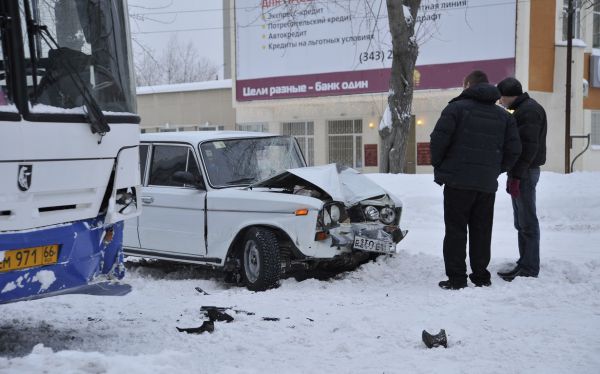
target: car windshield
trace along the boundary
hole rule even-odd
[[[300,150],[295,139],[287,136],[251,138],[219,140],[202,143],[200,149],[208,176],[209,185],[217,188],[249,185],[254,182],[268,178],[287,169],[306,166]]]

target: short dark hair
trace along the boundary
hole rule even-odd
[[[469,86],[473,86],[480,83],[489,83],[488,77],[487,76],[483,71],[479,70],[474,70],[464,78],[464,82],[463,82],[466,87],[467,82]]]
[[[507,77],[498,83],[497,87],[500,92],[502,96],[511,97],[515,96],[519,96],[523,94],[522,86],[520,82],[515,78],[511,77]]]

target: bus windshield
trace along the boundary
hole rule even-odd
[[[4,52],[4,43],[0,43],[0,112],[17,112],[17,108],[13,103],[11,93],[9,90],[8,81],[8,77],[10,72],[9,67],[8,56]],[[0,40],[4,40],[3,37],[3,32],[4,31],[0,30]]]
[[[91,95],[101,111],[122,114],[136,113],[135,92],[132,69],[126,2],[121,0],[103,1],[61,0],[21,0],[19,3],[26,61],[26,69],[30,111],[36,113],[69,113],[80,114],[84,112],[84,93]]]

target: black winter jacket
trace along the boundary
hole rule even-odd
[[[522,178],[528,169],[544,165],[546,160],[546,147],[547,119],[545,111],[542,106],[529,96],[527,92],[516,98],[508,109],[514,110],[513,114],[516,120],[520,138],[522,145],[522,152],[516,163],[509,171],[508,175],[515,178]]]
[[[457,97],[452,100],[443,111],[431,135],[430,150],[435,182],[456,188],[488,192],[495,192],[498,187],[497,179],[500,173],[511,169],[521,153],[521,145],[515,120],[508,112],[495,104],[501,95],[495,86],[483,83],[466,89]]]

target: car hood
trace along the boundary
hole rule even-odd
[[[348,206],[354,205],[360,201],[386,195],[386,191],[370,179],[354,169],[335,164],[328,164],[328,165],[290,169],[266,180],[253,184],[253,187],[290,188],[300,184],[304,181],[320,189],[329,195],[333,200],[343,202]]]

